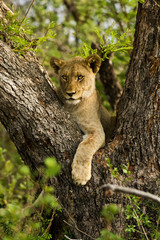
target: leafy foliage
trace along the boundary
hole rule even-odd
[[[30,25],[28,19],[24,21],[23,28],[20,23],[22,23],[18,19],[20,12],[13,14],[9,12],[8,11],[5,22],[3,19],[0,19],[0,35],[1,39],[5,40],[13,49],[14,51],[20,53],[18,54],[22,54],[27,51],[36,51],[37,46],[41,44],[47,40],[55,37],[55,33],[53,31],[54,23],[52,22],[49,24],[45,36],[41,37],[37,39],[30,40],[27,36],[29,36],[33,35],[33,30]]]
[[[102,212],[102,214],[105,218],[107,222],[108,228],[110,224],[114,221],[115,215],[119,213],[119,209],[118,209],[117,205],[113,204],[111,204],[105,207],[104,208]],[[105,229],[101,231],[101,235],[99,239],[98,237],[98,240],[124,240],[119,236],[106,229]]]
[[[129,199],[129,203],[126,207],[125,211],[126,219],[131,220],[132,218],[132,224],[128,224],[125,230],[127,232],[128,238],[129,239],[133,239],[133,235],[138,231],[139,231],[141,239],[145,239],[150,237],[146,237],[148,234],[147,228],[148,230],[149,228],[149,236],[150,234],[151,239],[158,240],[160,236],[160,227],[159,225],[160,211],[158,206],[157,203],[152,203],[152,204],[148,201],[146,201],[145,206],[148,210],[152,208],[155,212],[155,208],[158,217],[157,226],[153,224],[153,222],[147,213],[147,211],[144,211],[142,203],[142,199],[140,197],[132,196],[125,196]],[[155,219],[155,214],[154,217]]]
[[[102,57],[102,61],[109,57],[109,53],[110,54],[114,52],[119,52],[119,51],[123,52],[127,52],[133,48],[131,44],[130,37],[129,39],[128,31],[123,34],[120,36],[118,36],[118,34],[116,30],[115,30],[112,25],[111,27],[107,29],[107,31],[103,34],[100,33],[98,29],[95,29],[95,33],[97,34],[98,39],[97,43],[99,43],[101,51]],[[82,48],[80,49],[79,54],[80,55],[85,58],[91,54],[95,54],[97,53],[97,49],[93,49],[90,44],[89,46],[88,44],[83,42]]]
[[[144,0],[139,0],[138,2],[142,3],[142,4],[146,1]]]
[[[51,239],[51,235],[49,234],[47,229],[50,222],[50,220],[46,220],[43,215],[45,214],[49,215],[54,214],[55,210],[59,207],[58,203],[53,194],[53,188],[48,186],[47,185],[47,177],[44,179],[42,179],[43,184],[40,185],[35,183],[32,179],[30,171],[28,167],[24,165],[20,157],[17,161],[10,160],[5,158],[5,151],[0,147],[0,228],[1,236],[3,240],[9,240],[13,239],[20,240],[44,240]],[[46,160],[46,172],[51,176],[57,174],[60,169],[54,158],[49,158],[51,159]]]
[[[145,201],[145,205],[142,198],[135,196],[130,196],[126,195],[125,198],[127,198],[129,201],[124,211],[127,221],[126,227],[125,231],[127,236],[127,239],[133,239],[137,232],[139,233],[139,239],[143,240],[148,239],[151,237],[151,239],[158,240],[160,235],[160,225],[159,227],[160,213],[159,207],[156,203],[152,203],[149,201]],[[121,165],[120,168],[124,175],[122,179],[122,174],[120,174],[118,168],[114,166],[109,158],[107,158],[106,161],[111,174],[113,177],[121,181],[121,182],[128,183],[132,180],[131,173],[129,170],[129,165]],[[110,223],[112,219],[114,221],[112,211],[111,213],[106,211],[106,217]],[[154,217],[151,217],[147,212],[148,209],[148,212],[154,212]],[[153,224],[157,218],[157,225]],[[105,229],[104,232],[105,234]]]
[[[130,1],[122,0],[95,0],[91,2],[86,0],[80,0],[68,1],[68,3],[74,6],[74,12],[69,10],[62,0],[36,0],[36,2],[31,10],[30,19],[34,28],[34,33],[37,37],[38,35],[42,36],[45,35],[48,24],[53,21],[55,22],[54,30],[56,34],[55,37],[39,46],[40,53],[38,55],[45,66],[49,69],[49,58],[52,56],[60,57],[65,59],[71,57],[76,54],[84,51],[85,55],[89,54],[88,50],[95,54],[95,50],[90,47],[92,43],[101,43],[95,31],[97,29],[102,37],[105,36],[106,40],[104,45],[106,53],[112,51],[110,44],[111,37],[111,33],[115,34],[114,45],[115,54],[113,56],[114,67],[117,75],[121,83],[124,84],[125,79],[125,75],[127,68],[129,59],[130,49],[129,49],[122,53],[118,38],[122,45],[123,41],[119,38],[124,35],[124,43],[127,39],[131,42],[127,45],[132,47],[136,12],[137,0],[128,0]],[[27,3],[20,6],[23,15],[28,7]],[[116,43],[119,47],[117,48]]]
[[[118,37],[118,33],[112,26],[110,27],[109,27],[105,33],[106,34],[103,34],[104,37],[102,37],[102,35],[97,28],[95,31],[100,40],[100,45],[103,57],[102,61],[103,60],[106,58],[109,58],[108,55],[114,52],[120,52],[118,51],[124,52],[122,51],[127,52],[133,48],[131,44],[131,41],[128,34],[130,32],[128,31],[126,32],[119,36]]]
[[[109,232],[111,231],[106,230],[102,230],[104,231],[101,231],[101,237],[97,239],[100,240],[122,240],[124,239],[119,236],[115,235],[116,234]]]

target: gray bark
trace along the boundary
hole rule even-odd
[[[117,135],[115,139],[120,139],[118,149],[113,154],[114,158],[125,159],[125,161],[129,162],[137,176],[140,185],[145,183],[145,179],[147,183],[149,179],[155,181],[155,186],[157,185],[156,181],[159,174],[160,160],[160,79],[159,75],[160,51],[160,43],[159,39],[160,35],[160,27],[159,29],[160,21],[160,8],[151,1],[147,0],[143,5],[139,4],[137,16],[136,29],[134,47],[128,71],[125,87],[117,109],[117,120],[118,124],[117,131]]]
[[[0,113],[0,117],[3,124],[5,126],[23,159],[30,165],[41,164],[46,156],[50,156],[52,155],[64,157],[64,153],[71,152],[72,155],[75,151],[77,145],[80,141],[81,135],[79,130],[75,123],[71,122],[69,115],[62,110],[63,108],[61,104],[57,99],[55,92],[46,72],[38,62],[34,56],[30,54],[27,58],[23,58],[12,52],[12,50],[4,43],[0,41],[0,47],[1,51],[0,56],[0,80],[1,78],[0,87],[0,107],[1,105]],[[60,147],[56,147],[56,143],[60,145]],[[38,146],[43,145],[42,149]],[[45,151],[42,151],[44,147]],[[72,151],[69,151],[71,147]]]
[[[62,105],[57,98],[53,86],[50,81],[46,72],[32,54],[29,54],[23,58],[13,52],[4,42],[0,41],[0,120],[7,130],[12,140],[15,144],[19,153],[26,164],[30,166],[33,170],[38,169],[42,165],[45,158],[49,156],[55,156],[62,167],[61,174],[55,179],[51,179],[51,184],[53,184],[56,190],[56,194],[64,211],[64,219],[70,224],[74,226],[71,230],[76,236],[80,237],[84,235],[83,239],[88,239],[88,235],[97,236],[104,223],[99,218],[101,209],[105,202],[105,198],[102,192],[98,193],[97,185],[105,184],[101,176],[100,172],[104,172],[99,161],[100,157],[97,158],[98,164],[95,160],[95,168],[92,181],[86,187],[82,187],[74,185],[71,176],[71,162],[77,147],[82,138],[81,133],[76,124],[70,118],[69,114],[64,112]],[[87,235],[81,233],[75,226],[84,231]]]
[[[117,126],[116,135],[111,145],[110,157],[118,168],[121,164],[129,164],[129,169],[132,173],[133,180],[128,185],[160,196],[160,184],[158,180],[160,176],[160,71],[160,40],[160,7],[151,0],[147,0],[144,4],[139,4],[137,15],[136,28],[133,50],[129,66],[124,90],[117,108]],[[151,204],[147,209],[147,213],[150,215],[153,222],[157,219],[157,212],[152,213]],[[135,239],[140,239],[136,232]],[[150,239],[150,228],[147,233]]]

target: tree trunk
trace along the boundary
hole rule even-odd
[[[116,135],[114,142],[118,141],[118,146],[116,143],[116,149],[111,153],[112,159],[128,162],[130,165],[134,174],[137,179],[136,186],[140,187],[145,185],[154,192],[159,193],[157,178],[159,177],[160,163],[160,78],[159,74],[160,66],[160,27],[160,7],[151,0],[147,0],[144,4],[140,4],[138,9],[136,27],[134,47],[128,70],[125,87],[121,98],[117,108],[117,121],[118,123]],[[156,184],[153,186],[153,181]]]
[[[129,164],[129,169],[132,173],[133,180],[129,182],[130,186],[153,193],[160,196],[160,184],[158,180],[160,177],[160,39],[160,7],[151,0],[147,0],[144,4],[139,4],[135,29],[136,29],[133,50],[129,66],[124,90],[117,108],[117,124],[116,135],[110,146],[110,157],[118,168],[121,164]],[[151,213],[151,208],[146,209],[154,221],[158,220],[157,213]],[[137,233],[134,239],[140,239]],[[150,232],[148,229],[149,240],[151,239]],[[122,180],[121,178],[120,185]]]
[[[15,144],[23,160],[27,164],[33,169],[38,169],[43,163],[44,159],[48,156],[55,156],[62,166],[62,171],[58,177],[51,179],[51,183],[54,187],[56,191],[56,195],[62,207],[63,211],[62,219],[65,219],[64,225],[69,228],[74,237],[82,240],[94,239],[99,236],[101,230],[105,225],[105,221],[101,218],[100,213],[104,204],[113,202],[120,204],[122,209],[125,207],[126,200],[119,195],[105,196],[105,192],[99,187],[106,183],[118,183],[122,184],[126,176],[122,175],[117,178],[113,178],[108,167],[107,168],[105,158],[109,156],[113,165],[117,165],[120,170],[120,165],[129,163],[133,179],[127,184],[137,188],[149,191],[156,194],[160,195],[159,184],[158,180],[160,167],[160,97],[160,83],[159,72],[160,62],[159,58],[160,52],[160,30],[159,26],[160,22],[160,8],[151,0],[147,0],[143,5],[139,4],[133,53],[131,59],[129,66],[125,88],[120,101],[117,107],[117,127],[114,139],[107,146],[96,153],[93,160],[92,179],[83,187],[75,185],[71,178],[71,163],[77,147],[82,138],[81,133],[77,126],[70,118],[69,114],[64,112],[63,107],[57,98],[53,86],[48,77],[47,73],[36,59],[33,54],[28,54],[22,58],[17,54],[14,53],[6,43],[0,41],[0,120],[7,130],[12,140]],[[125,228],[124,223],[124,214],[117,218],[113,226],[114,230],[119,233]]]

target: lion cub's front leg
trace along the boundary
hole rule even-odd
[[[84,185],[90,180],[91,176],[91,168],[92,160],[93,156],[99,148],[103,146],[105,141],[105,135],[102,126],[99,126],[101,127],[97,130],[94,130],[88,134],[86,138],[80,143],[78,147],[75,155],[73,160],[72,167],[72,177],[76,183],[83,185]]]

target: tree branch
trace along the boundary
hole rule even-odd
[[[157,202],[160,204],[160,198],[157,196],[153,194],[139,190],[133,188],[125,187],[124,187],[110,184],[106,184],[104,185],[100,188],[105,188],[106,190],[110,190],[114,192],[119,192],[128,194],[132,194],[137,196],[145,198],[156,201]]]
[[[0,18],[4,20],[5,21],[7,20],[5,18],[8,12],[12,14],[14,13],[7,7],[3,1],[0,1]]]
[[[65,223],[71,227],[76,229],[78,231],[84,235],[88,238],[94,240],[95,240],[97,239],[91,236],[85,232],[81,230],[76,226],[74,226],[64,220]]]
[[[115,110],[116,110],[116,106],[121,96],[122,92],[122,88],[115,74],[113,66],[113,65],[111,60],[111,55],[110,58],[103,61],[102,62],[99,72],[100,76],[100,79],[104,87],[105,94],[110,98],[108,100],[110,104],[112,109]],[[97,49],[98,54],[101,56],[101,50],[99,45],[94,43],[92,43],[92,47],[93,49]]]
[[[65,238],[69,240],[83,240],[81,239],[72,239],[70,238],[66,235],[64,235]]]
[[[83,187],[75,185],[71,177],[71,163],[77,147],[82,139],[82,134],[77,125],[70,117],[69,113],[65,112],[61,103],[57,97],[55,91],[53,84],[50,80],[46,71],[36,58],[34,54],[27,52],[26,55],[20,56],[14,52],[6,43],[0,40],[0,120],[5,127],[10,136],[11,140],[14,142],[21,157],[30,168],[33,174],[35,169],[41,174],[40,169],[44,162],[44,159],[50,156],[55,156],[62,167],[61,172],[57,178],[50,179],[50,183],[55,189],[55,194],[62,206],[63,212],[62,214],[63,218],[61,222],[64,224],[63,219],[68,223],[75,223],[76,228],[68,229],[75,238],[79,239],[88,240],[88,236],[95,238],[99,236],[101,230],[104,226],[104,221],[98,217],[102,207],[105,203],[104,193],[99,193],[95,190],[104,183],[102,175],[104,174],[104,159],[103,152],[99,153],[93,163],[92,178],[87,185]]]
[[[69,0],[63,0],[64,3],[69,11],[70,11],[74,18],[76,22],[82,21],[80,19],[80,14],[78,12],[75,4],[74,1],[70,2]]]
[[[32,1],[25,15],[20,24],[20,28],[21,27],[27,16],[35,1],[36,0],[32,0]]]
[[[104,150],[97,153],[93,161],[92,168],[92,179],[83,187],[75,185],[71,177],[71,163],[75,152],[78,145],[82,139],[82,135],[78,127],[64,110],[62,105],[58,99],[54,90],[54,87],[49,78],[47,73],[35,57],[34,54],[29,53],[25,56],[21,57],[17,54],[13,52],[11,48],[5,43],[0,40],[0,120],[9,134],[11,139],[15,144],[20,155],[24,161],[31,169],[32,174],[36,169],[39,173],[39,168],[43,165],[44,159],[50,156],[55,156],[62,167],[60,175],[56,178],[50,179],[50,183],[55,189],[56,196],[62,205],[63,211],[63,217],[67,222],[72,223],[72,218],[77,228],[69,229],[76,238],[87,240],[90,235],[92,239],[98,237],[102,228],[104,227],[104,221],[98,217],[95,220],[95,216],[99,216],[102,208],[106,201],[103,193],[98,193],[96,189],[105,183],[102,175],[107,174],[107,168],[105,161]],[[88,230],[88,225],[93,226]],[[79,221],[80,215],[82,220]],[[79,230],[77,229],[83,229],[83,231]],[[87,232],[88,236],[85,233]]]

